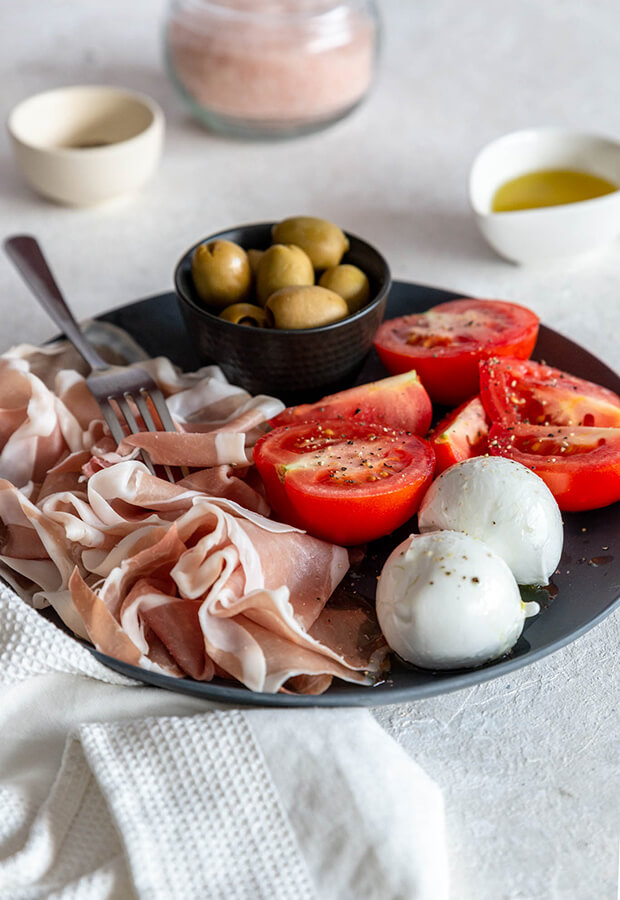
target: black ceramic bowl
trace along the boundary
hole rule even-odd
[[[382,320],[391,283],[390,271],[384,257],[373,247],[354,235],[347,234],[351,246],[342,261],[362,268],[369,280],[372,299],[363,309],[341,321],[322,327],[299,330],[258,329],[231,323],[207,311],[196,293],[191,275],[191,258],[196,247],[205,242],[220,239],[230,240],[247,249],[265,249],[272,243],[271,232],[272,223],[259,223],[226,230],[204,238],[186,252],[177,265],[174,276],[176,291],[182,315],[202,363],[217,363],[229,380],[254,394],[265,393],[276,396],[289,403],[315,399],[348,386],[359,371],[372,345],[374,336]]]

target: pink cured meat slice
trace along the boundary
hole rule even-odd
[[[236,502],[241,506],[265,516],[269,514],[270,509],[264,497],[245,480],[250,472],[244,468],[235,468],[229,465],[223,465],[204,469],[191,474],[182,480],[179,484],[192,490],[198,491],[210,496],[221,497]]]
[[[17,511],[13,517],[17,525],[28,524],[45,537],[47,553],[52,552],[61,584],[68,584],[77,546],[66,535],[80,533],[82,576],[76,571],[70,581],[74,603],[93,641],[102,651],[171,673],[183,672],[193,677],[211,677],[215,666],[243,679],[255,690],[277,690],[291,674],[334,674],[362,681],[365,676],[307,632],[349,565],[346,551],[248,511],[231,502],[159,480],[148,474],[139,462],[127,462],[102,471],[89,480],[86,500],[74,494],[49,495],[38,509],[11,486],[6,486]],[[91,572],[105,577],[96,595],[83,579]],[[168,591],[151,584],[168,578]],[[237,646],[237,662],[230,657],[230,644]],[[281,668],[288,649],[290,669]],[[196,621],[200,627],[200,642],[196,641]],[[149,589],[135,590],[141,580]],[[358,670],[364,670],[366,662],[356,662]],[[119,636],[119,628],[130,643]]]
[[[325,648],[310,641],[290,640],[242,616],[221,623],[227,627],[214,633],[213,622],[208,630],[207,646],[212,657],[219,666],[239,681],[255,691],[276,692],[290,679],[299,675],[322,676],[336,676],[348,681],[368,684],[372,683],[364,671],[357,671],[340,661],[336,654],[326,653]],[[322,683],[324,688],[328,686],[326,678]],[[238,652],[241,644],[245,652]]]
[[[85,582],[76,568],[71,577],[69,583],[73,601],[84,623],[88,636],[97,635],[97,641],[93,641],[107,654],[124,662],[138,666],[141,662],[141,653],[125,632],[100,598]]]
[[[271,535],[249,521],[241,522],[241,526],[260,555],[265,588],[275,591],[281,584],[286,584],[290,592],[290,601],[297,619],[308,631],[319,616],[324,604],[317,602],[317,598],[328,598],[349,569],[348,555],[340,552],[322,554],[321,564],[317,565],[314,553],[320,549],[306,533],[289,532],[279,541],[274,541]]]
[[[26,485],[29,481],[41,479],[45,473],[68,449],[58,416],[59,402],[52,392],[47,389],[44,384],[26,371],[19,370],[2,360],[0,371],[0,435],[2,439],[0,454],[0,474],[19,487]]]
[[[20,488],[31,481],[40,482],[49,470],[71,452],[94,450],[94,459],[86,463],[88,473],[120,460],[114,444],[102,438],[104,426],[99,408],[86,385],[82,364],[71,350],[67,353],[65,341],[40,349],[23,344],[0,357],[0,475]],[[222,437],[210,439],[211,446],[219,445],[210,456],[196,455],[196,466],[250,462],[252,456],[243,448],[250,447],[265,429],[269,420],[284,407],[279,400],[268,397],[252,397],[245,391],[229,384],[217,367],[209,367],[194,373],[182,373],[163,357],[141,363],[153,376],[169,399],[171,410],[180,433],[222,431]],[[176,442],[167,434],[163,439],[165,454],[171,453],[176,459]],[[75,369],[58,368],[58,361],[65,363],[70,360]],[[192,453],[197,441],[190,438],[186,448]],[[123,450],[132,450],[130,443]],[[231,434],[241,428],[243,433]]]
[[[211,467],[225,464],[242,465],[251,462],[251,456],[247,449],[265,429],[266,423],[262,409],[252,407],[222,425],[197,427],[193,434],[186,430],[181,433],[160,432],[154,433],[145,432],[127,435],[119,446],[118,451],[121,456],[136,449],[145,449],[154,463],[199,468]]]
[[[56,590],[67,586],[69,578],[74,567],[69,545],[62,527],[47,516],[21,492],[6,480],[0,480],[0,519],[5,530],[1,559],[21,574],[29,578],[39,587],[44,590]],[[27,540],[36,551],[36,555],[27,557],[21,553]],[[7,552],[11,546],[18,551],[15,557],[10,556]],[[44,550],[45,558],[40,548]]]
[[[215,665],[207,654],[204,639],[198,617],[200,603],[196,601],[169,597],[166,602],[150,605],[141,610],[141,615],[153,634],[156,634],[167,649],[172,659],[176,660],[180,674],[185,674],[196,680],[210,681],[215,673]]]
[[[244,510],[234,504],[152,478],[140,463],[128,462],[100,472],[89,481],[89,504],[73,499],[73,511],[61,513],[68,519],[52,520],[22,497],[18,507],[28,506],[33,521],[55,540],[58,562],[65,575],[76,548],[67,541],[64,548],[58,525],[63,520],[72,531],[79,519],[87,534],[97,520],[103,537],[112,531],[125,530],[124,538],[110,549],[82,551],[82,571],[94,571],[92,564],[84,565],[89,553],[100,553],[98,572],[106,572],[106,559],[111,559],[109,570],[96,595],[76,571],[70,581],[72,599],[94,643],[104,652],[166,672],[210,679],[216,666],[256,690],[278,690],[288,678],[300,675],[334,675],[364,682],[367,660],[346,661],[346,653],[333,651],[307,632],[349,565],[346,551]],[[152,603],[153,589],[134,592],[137,582],[165,578],[175,579],[164,602]],[[142,514],[123,519],[117,504],[136,510],[138,500],[145,505],[151,488],[151,508],[141,506]],[[44,500],[53,515],[60,516],[59,494]],[[326,683],[326,678],[307,682],[308,689]],[[94,518],[90,525],[84,519],[89,512]],[[98,517],[91,501],[98,500]],[[173,522],[162,516],[173,514]]]
[[[325,613],[325,603],[348,568],[347,551],[264,517],[268,510],[251,467],[251,445],[283,405],[269,397],[253,397],[227,383],[215,368],[184,376],[162,358],[145,363],[168,395],[179,432],[171,434],[129,436],[120,449],[113,446],[79,370],[54,371],[58,351],[20,348],[0,359],[0,474],[12,477],[0,482],[0,563],[3,572],[34,605],[51,603],[76,634],[87,636],[104,652],[131,663],[176,676],[210,680],[215,674],[233,676],[256,691],[276,691],[284,687],[314,693],[325,689],[333,675],[366,683],[380,664],[376,647],[359,647],[357,637],[366,630],[358,615]],[[156,459],[200,468],[175,486],[150,475],[142,464],[119,454],[118,449],[132,451],[145,440]]]
[[[290,676],[329,674],[365,682],[366,659],[354,665],[308,633],[331,593],[348,568],[348,556],[344,550],[241,509],[235,504],[187,492],[184,499],[188,506],[167,528],[160,516],[146,526],[136,523],[143,545],[114,564],[97,593],[116,622],[120,622],[139,653],[150,658],[147,627],[164,644],[177,666],[192,677],[211,677],[212,671],[205,659],[255,690],[278,690]],[[117,482],[118,501],[135,504],[139,496],[143,500],[151,477],[140,477],[143,469],[139,463],[129,462],[118,467],[128,469]],[[172,577],[177,591],[166,603],[147,590],[131,597],[134,586],[142,578],[148,579]],[[112,470],[105,470],[92,478],[88,488],[101,491],[99,499],[110,500]],[[190,642],[183,638],[199,621],[203,652],[189,651]],[[105,653],[109,633],[94,630],[90,637]],[[179,486],[167,486],[161,494],[183,493]],[[157,504],[163,513],[167,500],[160,495]],[[98,628],[99,618],[90,616],[90,627]],[[98,570],[106,571],[105,561]]]
[[[159,432],[152,433],[144,432],[129,435],[123,440],[118,449],[121,456],[136,449],[143,449],[147,451],[153,463],[200,468],[216,466],[223,464],[246,465],[251,461],[246,450],[246,437],[244,433],[210,432],[206,434]]]

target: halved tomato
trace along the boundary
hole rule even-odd
[[[375,348],[386,369],[394,375],[414,368],[433,401],[444,405],[455,406],[479,391],[478,364],[480,360],[495,356],[529,357],[535,345],[538,333],[539,319],[530,309],[505,301],[464,298],[440,304],[424,313],[405,316],[384,322],[380,327],[375,338]]]
[[[480,363],[480,386],[482,402],[491,420],[505,424],[562,425],[605,427],[620,427],[620,397],[610,390],[547,365],[529,360],[503,358],[488,360]]]
[[[384,536],[406,522],[416,511],[433,474],[434,453],[429,443],[421,437],[381,426],[337,420],[280,427],[261,438],[254,447],[254,460],[265,485],[267,499],[278,516],[320,538],[344,545],[356,545]]]
[[[435,474],[436,476],[449,467],[460,461],[484,454],[487,450],[487,441],[490,424],[479,395],[477,395],[451,412],[435,426],[427,437],[435,451],[436,461]]]
[[[428,394],[415,371],[409,372],[352,388],[326,397],[314,404],[305,404],[287,408],[271,420],[270,424],[275,427],[287,424],[334,419],[374,423],[422,435],[428,431],[432,416],[432,406]]]
[[[620,499],[620,429],[570,426],[501,425],[495,423],[490,429],[488,446],[490,454],[505,456],[525,465],[541,477],[553,493],[560,508],[566,511],[580,511],[606,506]]]

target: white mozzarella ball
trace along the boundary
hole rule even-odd
[[[410,536],[393,551],[384,566],[378,582],[376,604],[379,623],[389,646],[405,660],[422,668],[443,669],[474,667],[504,655],[513,647],[522,631],[525,617],[540,611],[537,603],[522,603],[518,586],[507,564],[480,540],[459,532],[444,531]]]
[[[446,529],[465,532],[485,542],[507,562],[519,584],[547,584],[559,562],[563,543],[563,530],[560,510],[550,490],[541,478],[521,463],[501,457],[477,457],[460,462],[447,469],[432,483],[423,500],[418,513],[419,530],[425,532]]]

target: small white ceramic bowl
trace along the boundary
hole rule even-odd
[[[470,173],[469,186],[470,203],[479,228],[486,240],[501,256],[518,263],[538,262],[580,254],[613,241],[620,233],[620,190],[594,199],[556,206],[509,212],[494,213],[491,209],[494,194],[503,183],[524,173],[547,169],[575,169],[604,178],[620,186],[620,144],[611,139],[562,128],[536,128],[508,134],[485,146],[475,159]]]
[[[164,116],[158,104],[148,97],[128,90],[107,86],[71,86],[48,91],[31,97],[18,104],[9,115],[7,126],[18,163],[27,181],[42,195],[65,204],[80,206],[90,206],[137,189],[149,179],[157,167],[162,151],[164,128]]]

